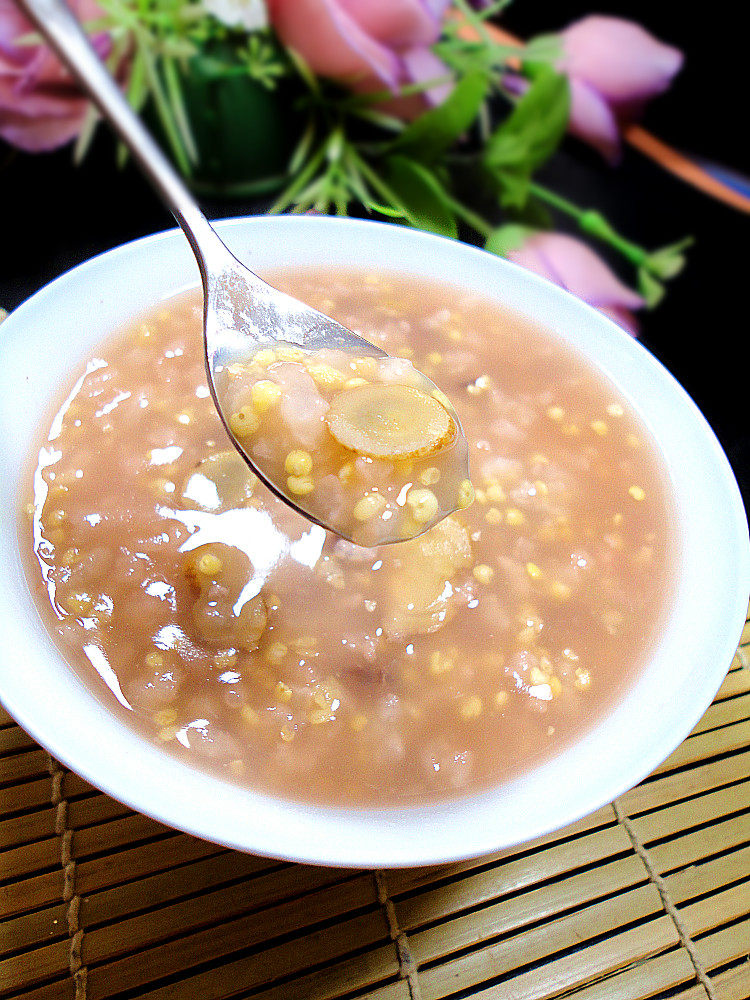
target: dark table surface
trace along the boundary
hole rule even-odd
[[[747,414],[749,374],[745,363],[748,218],[679,183],[633,150],[626,150],[622,164],[612,171],[592,153],[571,140],[546,170],[544,180],[582,205],[600,208],[627,237],[653,248],[692,234],[695,240],[685,272],[672,283],[664,303],[643,317],[641,339],[692,395],[714,429],[733,467],[748,508],[750,499],[750,439]],[[0,306],[10,310],[49,280],[88,257],[129,240],[174,224],[132,166],[119,171],[114,165],[110,138],[102,131],[84,165],[73,167],[70,149],[42,155],[24,155],[0,144]],[[651,106],[645,122],[651,131],[678,147],[748,171],[747,133],[741,118],[740,68],[744,61],[745,34],[730,30],[735,3],[718,1],[710,9],[681,5],[675,18],[673,5],[634,1],[627,3],[597,3],[596,11],[631,16],[685,51],[688,62],[670,92]],[[584,3],[515,1],[504,20],[508,28],[525,37],[559,28],[593,9]],[[241,215],[259,210],[253,203],[203,203],[209,216]]]

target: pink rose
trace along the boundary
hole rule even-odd
[[[621,281],[595,252],[584,243],[568,235],[540,231],[526,238],[520,247],[507,252],[508,259],[552,281],[600,310],[633,335],[637,335],[638,325],[632,311],[645,306],[644,300]]]
[[[571,88],[570,132],[597,148],[610,161],[616,161],[620,150],[620,124],[636,116],[648,99],[665,91],[682,65],[683,57],[680,51],[659,41],[637,23],[613,17],[590,15],[572,24],[560,34],[564,54],[558,67],[568,75]]]
[[[35,31],[34,27],[23,15],[11,0],[0,0],[0,136],[8,142],[29,152],[46,151],[62,146],[78,135],[89,103],[75,82],[53,53],[45,45],[31,46],[14,44],[17,38]],[[73,12],[83,21],[102,16],[102,10],[91,0],[68,0]],[[100,34],[92,40],[100,56],[105,57],[111,48],[107,34]]]
[[[283,44],[299,53],[315,74],[336,80],[355,90],[364,92],[385,89],[397,92],[400,86],[412,82],[423,82],[446,76],[447,68],[430,50],[440,35],[442,19],[451,0],[268,0],[269,15],[273,26]],[[439,104],[451,89],[448,83],[427,89],[425,96],[430,103]]]

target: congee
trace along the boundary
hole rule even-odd
[[[453,287],[379,273],[299,271],[271,275],[274,282],[431,378],[454,406],[468,440],[471,483],[455,480],[451,466],[414,446],[430,420],[438,438],[451,430],[438,407],[416,401],[407,454],[363,448],[351,426],[352,397],[337,404],[329,389],[353,393],[369,420],[372,386],[385,384],[368,364],[349,369],[347,358],[316,359],[338,375],[282,351],[263,354],[237,407],[256,448],[265,449],[294,487],[315,492],[321,505],[345,502],[363,526],[388,508],[404,518],[405,534],[433,527],[396,545],[353,544],[300,517],[256,480],[232,446],[207,389],[201,338],[201,300],[197,290],[164,302],[99,347],[64,392],[34,448],[21,526],[30,582],[41,615],[71,666],[105,704],[165,750],[256,790],[307,801],[344,804],[411,804],[463,795],[515,777],[570,743],[603,719],[648,657],[669,606],[677,556],[672,495],[647,429],[616,388],[565,344],[485,299]],[[455,511],[438,522],[446,481]],[[383,496],[382,484],[399,481],[400,493]]]

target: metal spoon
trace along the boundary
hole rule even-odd
[[[222,366],[239,359],[249,360],[257,351],[283,341],[311,350],[331,348],[362,356],[385,357],[386,353],[325,315],[268,285],[238,260],[219,237],[162,151],[125,99],[118,86],[94,50],[78,22],[62,0],[16,0],[119,135],[180,226],[196,256],[204,291],[204,336],[208,382],[217,410],[232,442],[254,473],[280,498],[305,517],[345,537],[351,537],[345,526],[323,522],[306,508],[304,498],[290,496],[261,469],[230,430],[227,417],[215,375]]]

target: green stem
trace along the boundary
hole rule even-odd
[[[268,214],[278,214],[282,212],[293,202],[300,192],[308,186],[316,172],[323,163],[326,155],[326,143],[322,143],[303,169],[281,194],[277,200],[268,210]]]
[[[494,230],[492,226],[484,219],[461,202],[446,193],[446,200],[455,215],[463,221],[478,233],[486,240]]]
[[[136,31],[135,36],[136,43],[143,60],[145,76],[149,84],[150,89],[158,115],[178,167],[184,176],[191,176],[191,163],[178,128],[175,122],[172,109],[163,89],[158,73],[155,58],[149,48],[149,42],[142,31]]]
[[[616,232],[601,214],[593,210],[581,208],[562,196],[533,181],[530,185],[530,191],[535,197],[561,212],[573,218],[581,230],[601,240],[614,248],[636,267],[644,266],[648,268],[648,252],[642,247],[626,239]]]
[[[352,148],[350,154],[356,166],[364,178],[377,193],[388,201],[391,206],[404,213],[404,217],[409,219],[408,211],[396,194],[390,187]],[[493,229],[483,218],[446,192],[446,200],[457,217],[461,219],[486,239],[492,233]]]
[[[176,64],[174,59],[167,57],[162,57],[162,65],[168,98],[171,104],[175,125],[179,132],[187,156],[193,164],[199,160],[199,155],[193,135],[189,117],[185,104]]]
[[[467,21],[477,32],[482,40],[486,44],[492,44],[492,40],[489,35],[484,19],[464,0],[454,0],[454,5]]]
[[[350,158],[364,179],[379,196],[385,199],[389,206],[398,210],[413,225],[413,220],[405,207],[394,191],[390,187],[370,166],[354,149],[350,147]]]

